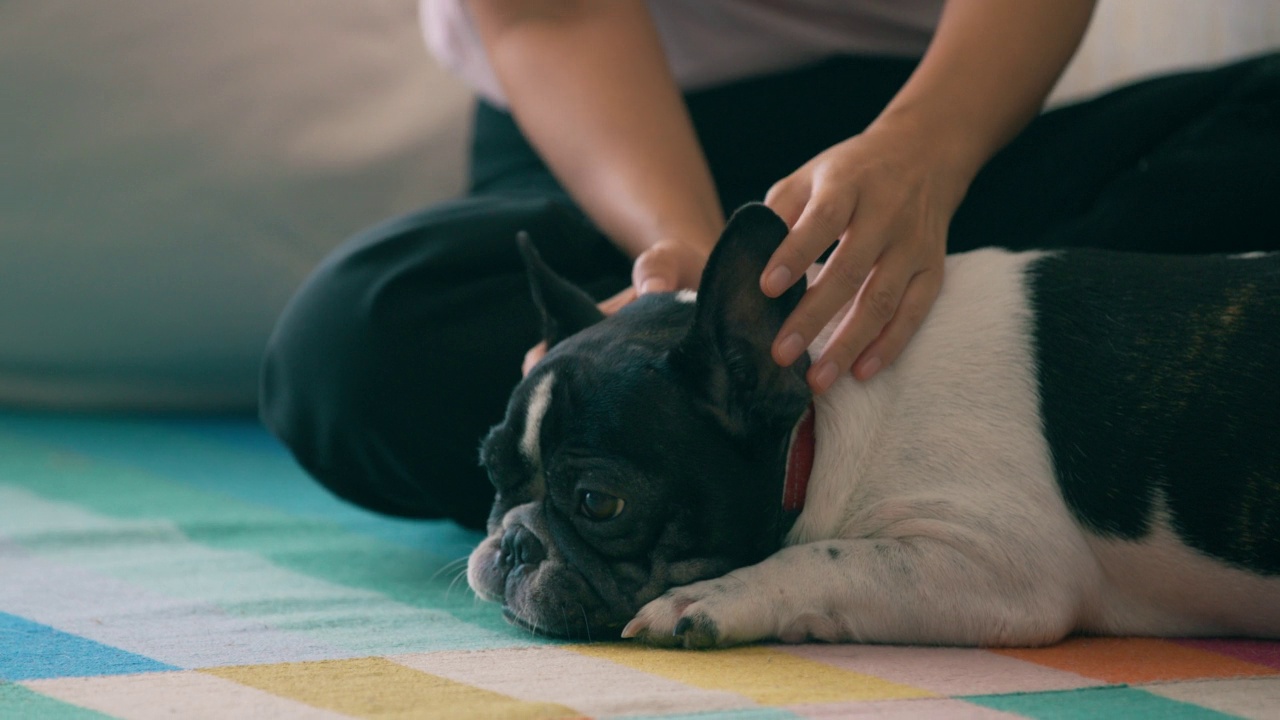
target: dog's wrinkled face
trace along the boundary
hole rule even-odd
[[[542,634],[599,639],[616,636],[642,605],[672,587],[716,576],[760,560],[778,548],[781,535],[779,506],[788,435],[810,399],[803,379],[807,361],[779,369],[768,354],[772,338],[803,292],[803,284],[774,301],[758,291],[758,278],[765,262],[787,231],[785,224],[762,205],[751,205],[734,215],[709,262],[696,301],[690,292],[645,296],[605,320],[586,295],[549,271],[526,240],[522,243],[550,352],[514,391],[504,421],[490,431],[480,455],[497,492],[486,538],[470,557],[467,580],[481,598],[502,602],[507,619]]]

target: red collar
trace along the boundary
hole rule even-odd
[[[797,514],[803,510],[815,455],[815,406],[811,403],[793,431],[788,455],[786,473],[783,490],[782,507],[784,512]]]

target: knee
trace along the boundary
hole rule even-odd
[[[368,477],[367,460],[354,431],[374,419],[377,389],[371,386],[380,374],[375,319],[369,311],[370,282],[376,282],[359,256],[377,244],[367,234],[339,248],[310,275],[287,304],[266,344],[260,379],[259,409],[262,422],[286,445],[304,470],[339,497],[376,511],[395,515],[421,516],[425,514],[406,498],[379,488],[382,479]]]

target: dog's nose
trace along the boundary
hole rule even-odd
[[[505,531],[501,543],[502,558],[513,567],[525,564],[539,564],[546,556],[546,551],[542,543],[533,533],[523,526],[515,525]]]

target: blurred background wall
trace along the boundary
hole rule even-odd
[[[1099,0],[1087,37],[1054,92],[1051,101],[1058,103],[1087,96],[1125,82],[1158,73],[1219,63],[1242,57],[1280,49],[1280,3],[1273,0]]]
[[[415,0],[108,0],[5,0],[0,3],[0,403],[51,407],[246,408],[255,403],[258,356],[275,318],[293,289],[328,250],[362,227],[450,196],[461,188],[469,94],[432,64],[421,42]]]

